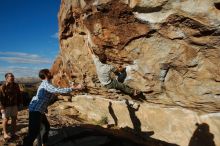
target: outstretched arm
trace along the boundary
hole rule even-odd
[[[86,43],[87,45],[88,50],[91,55],[94,55],[94,52],[92,48],[89,43],[89,42]]]
[[[82,84],[81,86],[80,84],[76,86],[73,85],[69,88],[62,88],[56,87],[53,85],[49,83],[48,82],[45,86],[45,88],[48,92],[53,93],[59,93],[61,94],[65,93],[69,93],[73,91],[74,90],[82,90],[84,88]]]
[[[84,85],[80,84],[76,84],[78,85],[73,85],[70,87],[74,90],[81,90],[85,89]]]
[[[95,64],[96,64],[101,61],[99,59],[98,57],[98,55],[97,57],[93,50],[89,43],[90,42],[85,43],[87,44],[88,51],[92,58]]]

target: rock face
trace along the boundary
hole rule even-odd
[[[104,53],[107,57],[108,63],[116,66],[121,65],[126,66],[127,76],[125,83],[132,87],[143,91],[145,96],[149,97],[146,101],[162,108],[156,112],[161,114],[170,108],[183,108],[193,111],[186,113],[192,116],[194,111],[198,114],[205,114],[218,113],[220,110],[220,11],[220,0],[182,0],[178,1],[166,0],[70,0],[62,0],[59,15],[59,30],[60,52],[51,70],[54,74],[54,83],[61,86],[67,86],[70,81],[87,84],[88,93],[101,94],[105,97],[112,96],[101,87],[98,80],[94,64],[88,51],[86,43],[88,42],[93,45],[95,54],[101,57]],[[219,118],[211,123],[214,127],[220,123]],[[185,127],[178,127],[178,121],[173,120],[169,122],[176,122],[177,127],[187,131]],[[181,116],[172,112],[177,119]],[[154,117],[158,123],[160,117]],[[181,145],[185,142],[174,142]],[[157,139],[163,137],[159,133]],[[220,137],[219,132],[215,137]],[[123,97],[119,93],[117,97]],[[220,145],[219,141],[215,145]],[[142,108],[144,116],[144,108]],[[164,134],[163,138],[166,139]]]
[[[148,136],[148,132],[153,132],[151,138],[159,139],[170,143],[179,145],[184,146],[219,146],[220,142],[219,140],[220,130],[220,119],[219,114],[207,114],[199,115],[198,113],[185,109],[178,107],[163,107],[153,104],[147,103],[143,103],[139,104],[135,102],[126,100],[117,101],[103,98],[102,96],[84,96],[80,95],[75,97],[72,103],[69,103],[69,105],[73,106],[82,114],[90,120],[103,121],[104,118],[107,124],[116,126],[120,128],[124,128],[127,127],[132,128],[132,131],[136,132],[143,136]]]

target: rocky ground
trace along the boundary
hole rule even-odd
[[[50,122],[51,126],[50,136],[48,144],[50,146],[96,146],[103,145],[108,146],[112,145],[134,146],[138,145],[157,146],[171,146],[176,144],[172,144],[149,137],[155,133],[153,131],[143,132],[137,132],[133,129],[128,127],[120,128],[114,125],[115,124],[108,123],[107,119],[103,119],[98,121],[94,121],[90,119],[86,116],[80,113],[77,109],[72,106],[67,106],[73,102],[68,101],[67,97],[63,96],[66,101],[62,100],[59,100],[49,107],[48,115],[47,115]],[[3,146],[3,145],[14,146],[21,144],[23,137],[27,134],[28,126],[28,113],[27,109],[23,109],[25,110],[19,111],[18,118],[18,129],[16,133],[18,137],[11,139],[7,142],[3,140],[3,135],[0,136],[0,145]],[[10,129],[10,123],[9,125],[9,131]],[[35,140],[35,144],[37,143]],[[1,130],[2,132],[2,125]],[[2,124],[2,118],[1,121]]]
[[[67,110],[61,109],[63,107],[58,105],[59,102],[56,103],[49,107],[49,111],[48,118],[50,122],[52,129],[62,129],[62,127],[73,126],[80,123],[82,124],[85,123],[85,120],[78,117],[77,113],[74,109],[70,110],[71,109]],[[23,137],[27,134],[28,126],[28,113],[27,109],[23,109],[25,110],[19,111],[18,116],[18,123],[17,121],[18,128],[17,133],[18,137],[14,139],[8,140],[10,141],[5,142],[3,138],[3,135],[1,135],[0,140],[0,145],[2,145],[6,144],[10,146],[14,146],[17,144],[21,143]],[[71,111],[71,115],[68,114],[69,111]],[[1,132],[2,130],[2,124],[1,126]],[[2,123],[2,118],[0,122]],[[10,131],[10,127],[9,125],[9,129]],[[10,121],[9,122],[10,124]]]
[[[75,108],[80,114],[91,120],[101,121],[108,124],[117,123],[120,130],[127,126],[140,132],[147,131],[155,131],[151,137],[183,146],[220,146],[220,76],[220,46],[220,11],[220,0],[183,0],[179,1],[167,0],[93,0],[62,0],[58,16],[60,51],[51,69],[54,76],[53,83],[58,86],[65,87],[69,85],[69,81],[86,85],[89,96],[79,96],[74,99],[70,97],[66,96],[66,101],[72,101],[69,109]],[[130,101],[130,98],[119,93],[109,93],[101,88],[100,82],[97,77],[97,72],[91,56],[88,51],[87,43],[92,44],[94,53],[99,57],[106,56],[109,65],[126,67],[127,76],[124,83],[135,89],[141,90],[148,96],[146,100],[136,102]]]
[[[78,145],[82,146],[87,144],[94,145],[137,145],[160,146],[177,144],[183,146],[220,146],[220,67],[220,0],[183,0],[179,1],[167,0],[91,0],[62,0],[58,16],[59,24],[59,35],[60,51],[51,69],[54,75],[53,82],[56,86],[65,87],[69,86],[69,81],[76,83],[83,83],[88,87],[85,96],[63,96],[61,100],[52,105],[49,110],[49,118],[52,128],[50,140],[54,136],[59,136],[48,145]],[[135,89],[143,91],[147,99],[134,102],[131,98],[120,93],[110,92],[101,88],[93,61],[88,51],[87,42],[94,46],[93,50],[97,56],[106,55],[109,65],[126,67],[127,75],[124,83]],[[21,111],[19,115],[18,126],[19,124],[18,134],[21,138],[27,132],[27,116],[26,111]],[[153,135],[145,141],[139,139],[143,139],[142,135],[151,135],[150,131],[154,131]],[[115,122],[119,126],[114,126]],[[12,146],[15,142],[11,142]]]

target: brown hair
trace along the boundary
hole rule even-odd
[[[39,78],[44,79],[46,78],[48,73],[50,72],[49,69],[43,69],[39,71]]]
[[[107,56],[104,54],[100,54],[99,57],[100,62],[104,63],[104,65],[107,61]]]
[[[5,74],[5,78],[6,78],[10,75],[14,77],[13,73],[9,72]]]

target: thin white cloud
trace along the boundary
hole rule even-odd
[[[0,52],[0,55],[10,55],[19,57],[23,57],[34,58],[39,58],[40,56],[36,54],[25,53],[21,52]]]
[[[36,58],[38,59],[34,58],[33,59],[31,58],[26,58],[12,57],[0,57],[1,62],[2,61],[5,61],[11,63],[19,63],[34,64],[40,64],[44,63],[48,64],[52,63],[52,60],[51,60],[44,58]]]
[[[53,60],[43,57],[40,56],[36,54],[32,54],[20,52],[0,52],[0,59],[1,61],[5,61],[9,63],[18,63],[35,64],[50,64],[54,61]]]
[[[39,70],[43,68],[50,68],[53,62],[53,59],[48,58],[34,54],[19,52],[1,52],[0,50],[0,80],[4,80],[4,76],[6,72],[11,72],[17,77],[37,77]]]
[[[55,33],[49,37],[53,38],[58,39],[59,34],[58,33],[57,31],[56,33]]]
[[[38,69],[34,69],[29,67],[18,67],[8,66],[10,67],[0,68],[0,73],[13,72],[28,72],[26,71],[31,72],[36,72],[34,71]]]
[[[0,68],[0,76],[1,74],[0,80],[4,80],[4,77],[5,73],[10,72],[12,72],[15,76],[16,78],[21,77],[37,77],[38,75],[38,73],[40,69],[36,68],[26,67],[18,67],[8,66],[10,67]]]

